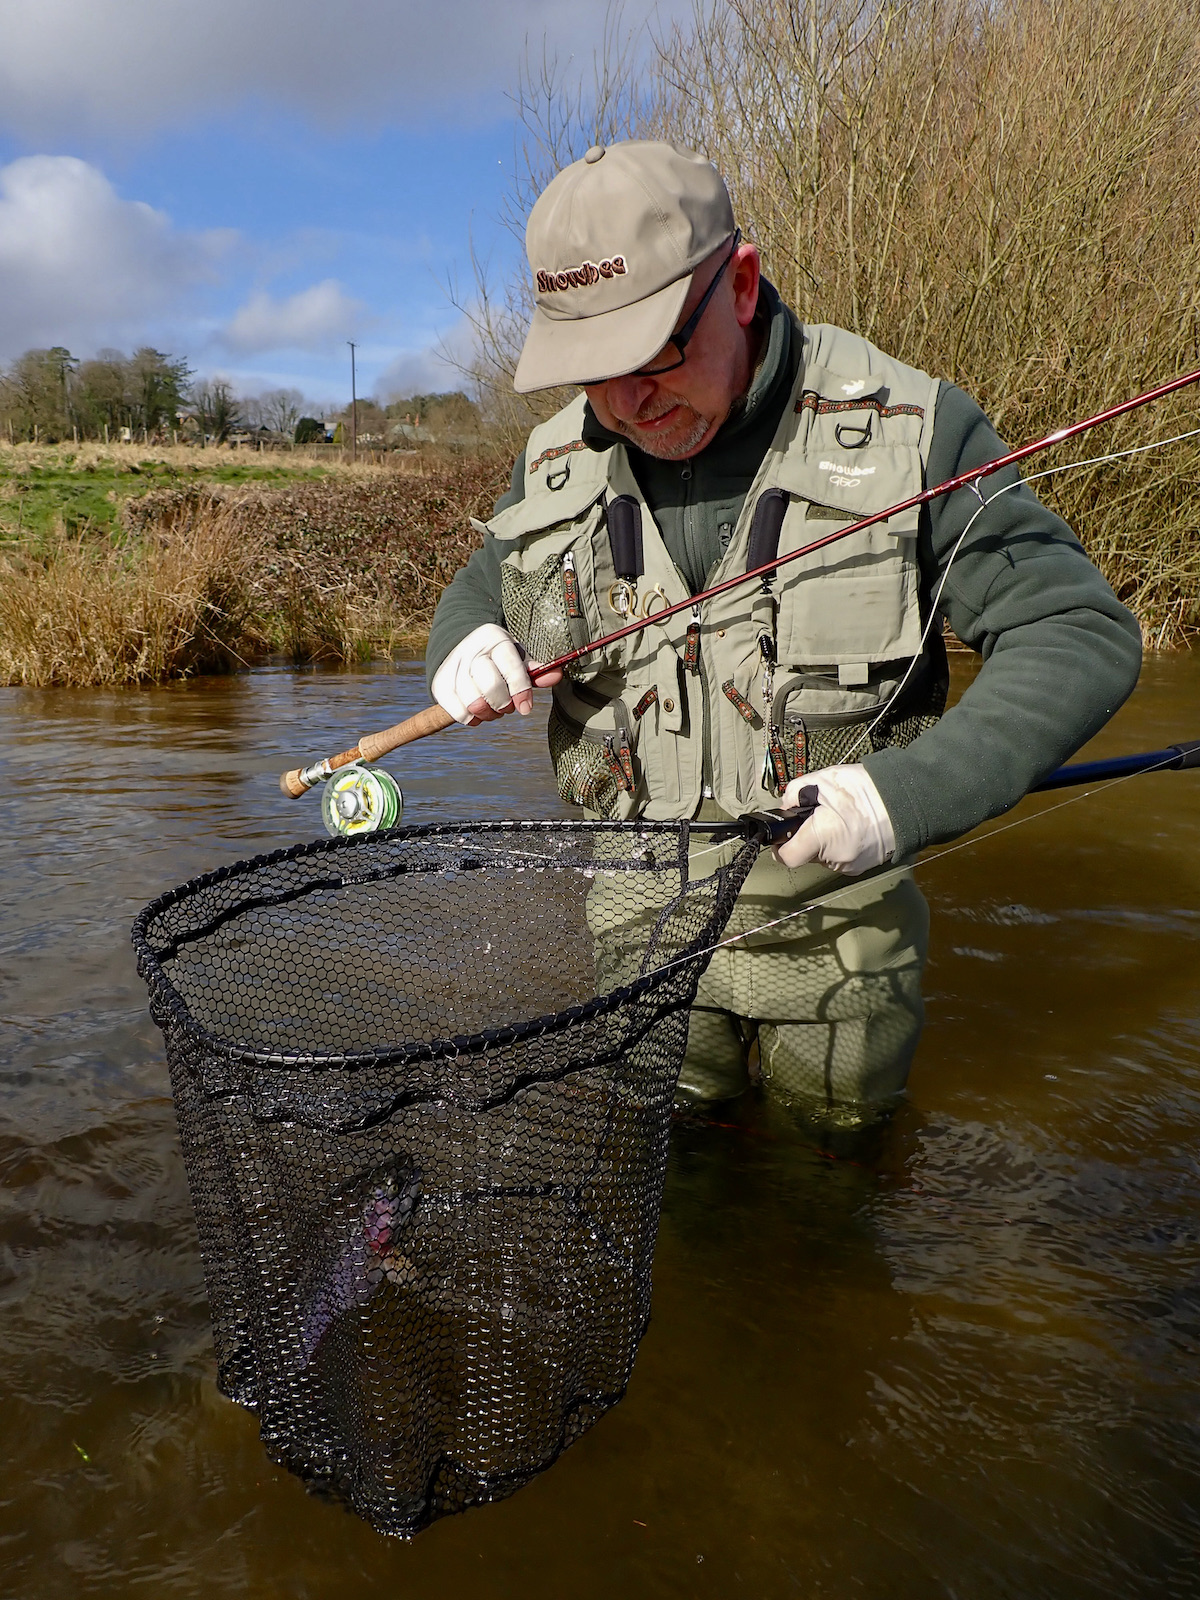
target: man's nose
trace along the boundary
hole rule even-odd
[[[632,374],[608,380],[608,403],[615,416],[626,422],[633,421],[655,392],[657,387],[654,378]]]

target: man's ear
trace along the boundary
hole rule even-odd
[[[738,246],[730,265],[730,276],[734,294],[735,316],[740,326],[748,327],[753,319],[757,308],[761,275],[761,260],[757,248],[754,244],[746,242]]]

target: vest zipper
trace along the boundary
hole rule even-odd
[[[698,676],[702,707],[702,727],[703,733],[702,756],[702,797],[706,799],[714,798],[712,751],[711,706],[708,679],[704,661],[701,657],[698,661]]]
[[[579,618],[583,613],[580,605],[574,553],[571,549],[564,553],[562,563],[562,571],[564,595],[568,617]]]
[[[698,674],[700,667],[701,610],[699,605],[694,605],[686,634],[684,660],[685,671],[693,675]]]
[[[693,607],[691,623],[687,632],[685,648],[685,665],[688,671],[696,675],[702,704],[702,753],[701,800],[714,799],[712,752],[711,703],[708,678],[700,647],[701,631],[701,614],[699,605]],[[690,462],[681,469],[681,482],[685,485],[683,510],[684,528],[684,547],[690,554],[694,548],[693,503],[695,476]]]

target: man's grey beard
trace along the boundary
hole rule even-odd
[[[647,441],[633,425],[616,419],[616,429],[642,451],[658,459],[673,460],[688,456],[706,435],[711,425],[711,419],[705,418],[686,402],[679,400],[678,405],[690,412],[694,421],[683,435],[673,433],[671,438],[656,439],[653,435]]]

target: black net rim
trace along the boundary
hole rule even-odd
[[[358,836],[321,839],[290,846],[215,868],[161,894],[139,913],[130,929],[139,973],[149,988],[152,1013],[162,1026],[168,1017],[189,1038],[210,1053],[241,1066],[304,1071],[337,1070],[350,1071],[399,1066],[480,1054],[489,1049],[562,1032],[653,994],[683,962],[698,957],[703,947],[681,951],[669,963],[603,995],[554,1013],[471,1034],[352,1052],[279,1051],[247,1048],[213,1034],[198,1023],[164,969],[148,934],[155,917],[199,892],[261,868],[285,862],[360,852],[378,841],[411,841],[477,835],[505,835],[515,839],[559,834],[608,834],[619,831],[679,836],[682,861],[686,862],[689,833],[745,842],[754,836],[749,821],[634,820],[623,824],[602,820],[549,819],[451,822],[400,827]],[[380,881],[400,875],[398,867],[357,875],[347,873],[308,885],[302,892]]]

